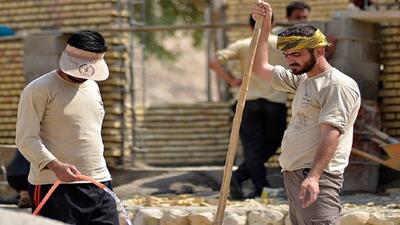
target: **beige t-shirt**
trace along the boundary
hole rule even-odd
[[[286,103],[287,95],[285,92],[274,90],[270,84],[257,76],[252,75],[249,85],[247,100],[254,100],[259,98],[263,98],[268,100],[272,102],[282,103]],[[251,38],[246,38],[248,39],[239,40],[233,43],[226,48],[221,50],[217,52],[217,58],[221,63],[225,63],[231,60],[239,60],[241,69],[240,74],[235,73],[236,78],[241,78],[243,74],[247,60],[249,56],[249,49]],[[269,60],[270,64],[275,65],[285,65],[285,60],[282,52],[276,49],[277,36],[273,35],[270,35],[268,40],[269,56]],[[231,91],[235,94],[235,98],[238,99],[238,88],[231,88]]]
[[[16,143],[18,148],[31,164],[28,180],[34,185],[55,183],[56,177],[54,172],[44,167],[52,160],[57,159],[62,162],[74,165],[83,174],[91,177],[98,181],[107,181],[111,179],[103,154],[104,148],[101,135],[102,122],[105,114],[99,88],[96,82],[89,80],[81,84],[76,84],[66,81],[59,76],[55,70],[35,80],[25,87],[21,95],[19,104],[17,121],[16,136]]]
[[[282,142],[282,152],[279,158],[280,165],[284,171],[292,171],[304,168],[311,168],[318,147],[320,142],[320,124],[323,123],[329,124],[337,128],[341,134],[335,154],[325,171],[333,173],[343,173],[348,161],[352,146],[353,136],[353,126],[357,116],[361,101],[359,89],[357,83],[351,78],[334,68],[318,75],[310,78],[305,74],[298,76],[294,75],[288,70],[280,66],[275,66],[273,73],[272,86],[277,89],[295,93],[292,105],[292,117],[286,130]]]

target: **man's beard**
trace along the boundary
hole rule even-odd
[[[315,54],[310,54],[311,56],[310,55],[310,60],[306,62],[306,63],[303,67],[298,70],[291,69],[292,73],[296,75],[301,75],[308,72],[314,67],[316,63],[316,59],[314,55]],[[299,64],[291,64],[294,65],[298,65],[299,67]]]

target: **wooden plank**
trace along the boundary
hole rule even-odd
[[[212,108],[204,109],[188,108],[178,109],[174,108],[168,109],[155,109],[149,110],[135,109],[135,115],[138,116],[150,116],[171,115],[192,115],[197,114],[218,115],[222,114],[223,115],[231,115],[233,114],[230,108],[226,107],[228,108],[215,108],[217,109]]]
[[[77,5],[73,4],[63,5],[59,5],[56,7],[52,7],[34,6],[26,8],[14,8],[0,9],[0,15],[8,16],[12,15],[16,16],[17,15],[36,14],[43,13],[51,14],[52,13],[54,14],[63,12],[78,11],[86,10],[87,11],[92,11],[105,9],[114,7],[113,6],[113,5],[110,1],[101,3],[101,1],[89,4],[79,4]]]
[[[226,152],[228,148],[228,144],[224,144],[222,145],[201,146],[166,146],[150,147],[136,148],[135,150],[139,151],[140,152],[145,152],[151,154],[158,153],[162,153],[166,152],[175,153],[188,152],[192,151],[201,152],[205,154],[209,154],[206,152],[212,152],[219,151]]]
[[[384,113],[382,116],[383,120],[385,121],[389,120],[393,120],[396,119],[397,115],[396,117],[396,113]]]
[[[176,159],[186,159],[184,160],[191,158],[215,158],[219,157],[223,160],[225,158],[227,151],[213,152],[206,152],[208,153],[202,152],[193,152],[188,151],[184,152],[180,152],[176,153],[172,152],[158,152],[154,153],[150,152],[146,152],[146,156],[145,154],[146,159],[150,160],[159,159],[164,159],[164,160],[168,159],[176,162],[180,162]]]
[[[14,136],[12,137],[0,137],[0,144],[6,144],[10,145],[15,144],[15,138]]]
[[[379,75],[379,80],[382,81],[400,81],[400,74],[384,74],[380,76]]]
[[[400,97],[395,97],[393,98],[384,98],[382,99],[382,103],[385,105],[400,105]],[[400,85],[399,86],[400,88]]]
[[[217,165],[221,164],[221,166],[224,162],[224,158],[223,157],[219,158],[220,157],[214,158],[216,157],[210,158],[207,157],[203,158],[198,157],[200,158],[187,157],[189,158],[178,159],[180,160],[160,159],[152,159],[140,160],[140,158],[139,157],[139,161],[143,161],[147,164],[152,165],[173,165],[177,166],[184,165],[192,165],[190,164],[197,165],[213,165],[217,164]]]
[[[47,14],[34,14],[18,15],[14,15],[6,17],[0,17],[0,23],[4,23],[7,24],[13,22],[13,23],[18,22],[23,22],[35,20],[35,21],[58,20],[60,20],[58,21],[74,18],[72,19],[80,18],[84,18],[86,19],[90,17],[96,17],[100,16],[105,17],[109,17],[116,16],[117,12],[115,10],[105,9],[107,10],[85,11],[77,11],[71,12],[71,11],[55,13]],[[127,12],[126,11],[121,13],[121,15],[125,17],[127,16]]]
[[[16,117],[17,115],[17,111],[15,110],[0,110],[0,117]]]
[[[231,121],[231,116],[229,115],[216,115],[210,114],[212,115],[177,115],[153,116],[136,116],[136,121],[141,122],[147,122],[145,123],[152,122],[160,122],[167,121],[171,123],[178,122],[186,122],[207,121]]]
[[[145,110],[164,109],[202,109],[207,108],[205,109],[216,108],[229,108],[231,105],[231,103],[227,102],[202,102],[204,103],[188,104],[173,103],[171,104],[161,104],[148,107],[141,110]],[[142,108],[140,107],[136,107],[135,110],[139,110]]]
[[[230,127],[226,126],[227,127],[210,127],[184,128],[176,128],[172,129],[170,128],[160,129],[162,128],[147,129],[135,128],[134,131],[141,134],[146,135],[147,133],[156,134],[186,134],[191,133],[189,134],[204,133],[227,133],[230,131]]]
[[[143,147],[164,146],[207,146],[211,145],[212,146],[222,144],[228,144],[230,140],[226,139],[202,139],[198,140],[159,140],[144,142],[135,142],[135,146],[139,147],[139,148]]]
[[[387,106],[383,106],[382,108],[382,112],[400,112],[400,105],[391,105]]]
[[[384,122],[383,125],[385,128],[400,128],[400,121],[392,121],[388,122]]]
[[[222,127],[231,126],[231,121],[225,120],[227,121],[203,121],[183,122],[177,122],[171,123],[167,121],[157,122],[151,122],[151,123],[136,121],[135,123],[137,127],[142,128],[168,128],[172,129],[176,128],[180,128],[209,127]]]
[[[400,96],[400,90],[392,89],[388,89],[390,90],[380,90],[379,92],[379,96],[382,97],[395,97]]]
[[[186,134],[179,134],[181,135],[173,134],[162,134],[156,135],[158,134],[151,134],[141,135],[141,140],[143,141],[156,140],[189,140],[208,139],[222,139],[229,138],[229,134],[230,133],[227,132],[223,133],[210,133],[190,134],[192,133]]]
[[[15,126],[13,130],[12,128],[14,127],[10,127],[10,129],[6,129],[2,130],[0,128],[0,137],[15,137]],[[4,126],[2,125],[0,127],[1,128]]]
[[[6,10],[15,9],[20,9],[34,7],[47,7],[54,8],[54,6],[71,5],[77,4],[82,6],[83,8],[85,4],[98,3],[103,3],[114,2],[117,0],[84,0],[64,1],[60,1],[56,3],[52,0],[43,0],[39,1],[29,0],[26,0],[22,1],[11,1],[0,4],[0,9]]]
[[[385,66],[384,71],[386,73],[400,73],[400,66]]]

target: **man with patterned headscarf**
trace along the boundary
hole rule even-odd
[[[325,58],[325,47],[330,46],[323,33],[313,26],[298,24],[278,34],[277,48],[283,51],[290,70],[286,70],[281,66],[273,66],[269,63],[268,54],[268,49],[264,42],[259,42],[257,53],[253,68],[253,74],[268,80],[275,89],[296,93],[292,104],[292,116],[282,142],[282,152],[279,161],[282,168],[286,192],[288,197],[290,218],[293,225],[332,224],[337,224],[341,208],[339,196],[339,192],[343,182],[343,172],[348,163],[351,150],[353,133],[353,126],[359,110],[361,98],[358,86],[354,80],[330,65]],[[263,20],[262,30],[260,40],[268,39],[269,34],[272,9],[267,2],[259,2],[253,9],[253,17]]]

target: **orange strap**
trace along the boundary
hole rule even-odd
[[[40,211],[44,205],[48,200],[55,190],[61,183],[61,181],[60,180],[56,180],[56,181],[47,193],[43,199],[37,207],[33,213],[33,215],[38,215]],[[83,175],[77,175],[78,178],[82,180],[89,181],[98,187],[102,189],[106,188],[106,186],[90,177]]]

